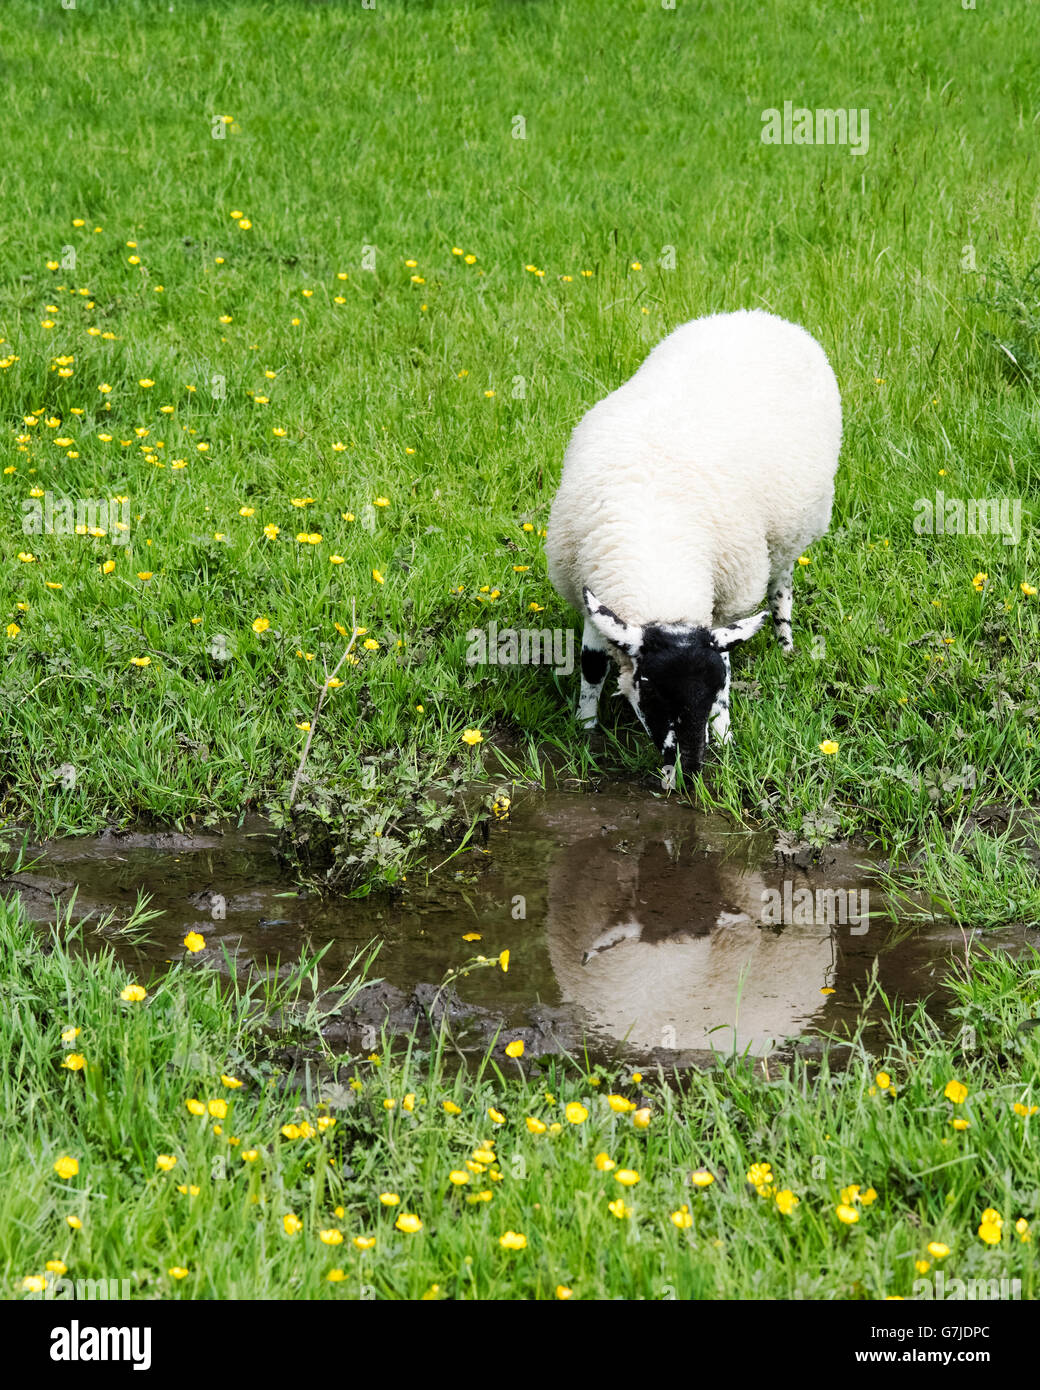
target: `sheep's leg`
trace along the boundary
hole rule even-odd
[[[731,742],[729,702],[731,671],[729,654],[724,652],[721,656],[725,666],[725,680],[717,695],[709,716],[708,727],[720,744],[725,744]]]
[[[773,619],[775,636],[782,649],[789,654],[794,649],[792,627],[793,583],[793,565],[779,575],[771,578],[768,593],[768,599]]]
[[[576,718],[579,725],[586,730],[595,728],[597,721],[598,702],[606,677],[609,665],[609,658],[604,638],[590,621],[586,620],[583,631],[581,658],[581,684]]]

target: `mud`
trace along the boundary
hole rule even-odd
[[[204,935],[208,949],[195,960],[224,970],[223,949],[239,972],[254,966],[288,969],[305,948],[332,943],[320,966],[320,1003],[368,943],[380,945],[368,986],[323,1029],[328,1046],[341,1053],[367,1053],[385,1033],[427,1041],[446,1019],[453,1047],[469,1053],[523,1037],[527,1062],[555,1053],[674,1066],[709,1064],[715,1056],[819,1053],[823,1036],[847,1036],[860,1020],[873,973],[887,997],[906,1003],[923,999],[940,1020],[950,1000],[940,983],[946,963],[966,949],[962,931],[939,918],[899,921],[872,877],[879,866],[864,849],[848,846],[818,851],[783,837],[748,833],[636,787],[598,794],[586,790],[518,793],[507,821],[494,826],[487,848],[469,848],[441,867],[409,875],[402,896],[327,901],[300,893],[279,867],[273,833],[260,821],[219,833],[123,832],[52,842],[36,851],[39,862],[0,881],[0,893],[18,893],[33,919],[45,921],[75,896],[73,917],[87,920],[87,939],[106,939],[136,977],[144,979],[184,955],[183,938],[192,929]],[[162,915],[130,940],[123,928],[142,891]],[[494,959],[508,947],[510,969],[479,967],[445,987],[441,981],[479,953]],[[987,943],[1017,951],[1027,939],[1025,931],[987,933]],[[873,1003],[866,1011],[868,1030],[879,1027],[880,1009]]]

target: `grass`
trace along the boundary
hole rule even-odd
[[[304,847],[339,848],[339,887],[395,883],[407,859],[444,834],[462,834],[455,793],[484,774],[476,729],[517,779],[653,777],[654,752],[618,705],[591,745],[572,725],[577,676],[465,663],[472,628],[575,626],[547,579],[541,540],[568,432],[671,329],[697,314],[758,305],[803,323],[825,346],[843,391],[845,433],[833,524],[796,572],[794,660],[759,636],[735,662],[734,742],[684,794],[749,821],[820,840],[861,832],[968,925],[1037,919],[1032,861],[1020,844],[960,830],[978,807],[1036,805],[1037,493],[1035,135],[1040,18],[1035,6],[743,4],[572,3],[180,4],[79,0],[74,10],[9,0],[0,13],[11,100],[1,138],[5,215],[0,240],[0,556],[8,607],[1,625],[0,813],[41,836],[145,819],[183,824],[268,807]],[[951,1245],[950,1274],[1035,1278],[1013,1223],[1039,1186],[1025,1105],[1035,1071],[1036,961],[977,960],[958,988],[975,1051],[944,1038],[921,1012],[893,1013],[891,1052],[818,1075],[797,1062],[765,1082],[734,1066],[664,1084],[562,1068],[535,1081],[482,1068],[448,1077],[438,1057],[385,1057],[335,1081],[337,1124],[306,1140],[283,1140],[280,1125],[319,1114],[319,1091],[297,1094],[256,1027],[286,1003],[179,963],[134,1006],[111,956],[65,930],[41,954],[18,911],[5,907],[0,1236],[7,1293],[56,1258],[77,1278],[123,1275],[144,1295],[421,1296],[626,1296],[880,1296],[908,1292],[927,1238]],[[785,103],[870,110],[870,148],[765,146],[760,112]],[[927,533],[914,522],[940,489],[948,499],[1002,498],[1021,506],[1021,535]],[[490,1203],[468,1203],[446,1175],[494,1133],[502,1175]],[[361,640],[324,703],[293,816],[285,805],[323,684],[348,645],[355,607]],[[801,1202],[787,1217],[743,1181],[764,1160]],[[225,1099],[248,1164],[184,1100]],[[592,1161],[602,1151],[641,1174],[620,1220],[605,1208],[623,1190]],[[833,1215],[843,1187],[858,1183],[879,1195],[848,1228]],[[398,1232],[377,1194],[391,1186],[424,1223],[416,1236]],[[604,1106],[607,1088],[650,1101],[647,1131]],[[32,531],[33,505],[60,513],[66,499],[82,532]],[[944,1086],[963,1079],[971,1128],[954,1132]],[[79,1026],[85,1071],[61,1069],[63,1025]],[[1002,1244],[991,1250],[975,1234],[986,1206],[1004,1214]],[[529,1134],[526,1114],[563,1125],[557,1136]],[[67,1182],[51,1166],[66,1151],[81,1167]],[[579,1126],[558,1117],[571,1100],[590,1110]],[[527,1235],[523,1252],[498,1247],[508,1228]],[[336,1225],[345,1245],[326,1248],[316,1233]],[[716,1180],[698,1192],[688,1175],[703,1165]],[[872,1079],[883,1063],[899,1095]],[[84,505],[121,498],[107,517]]]
[[[759,304],[805,323],[823,342],[842,384],[846,429],[833,527],[797,574],[794,663],[760,636],[737,663],[736,743],[693,790],[740,816],[795,829],[867,830],[886,844],[933,833],[968,802],[1035,800],[1040,768],[1033,738],[1037,613],[1036,490],[1037,393],[1008,379],[991,339],[998,316],[975,303],[990,258],[1036,259],[1030,139],[1018,118],[1036,61],[1002,62],[1012,22],[1019,54],[1040,22],[1028,5],[1004,15],[936,4],[829,12],[823,40],[816,6],[614,7],[525,5],[309,6],[83,4],[43,11],[16,0],[0,16],[18,103],[4,135],[8,217],[1,247],[0,498],[12,629],[4,640],[4,808],[49,834],[142,817],[179,820],[276,802],[291,781],[323,676],[340,658],[353,602],[367,639],[316,731],[309,771],[320,788],[362,788],[366,755],[435,777],[462,754],[465,728],[557,749],[567,774],[650,775],[654,755],[629,718],[591,754],[570,721],[576,681],[534,669],[466,666],[467,631],[477,625],[574,626],[546,579],[540,538],[568,430],[672,327],[698,313]],[[870,152],[761,144],[761,109],[787,99],[871,109]],[[1019,499],[1023,536],[917,534],[915,501],[946,496]],[[126,497],[126,530],[99,535],[23,534],[35,490],[70,499]],[[64,59],[44,95],[31,76],[60,43]]]
[[[120,997],[132,982],[108,949],[84,951],[79,931],[66,920],[52,930],[45,945],[15,907],[0,907],[0,951],[8,1005],[0,1022],[0,1272],[6,1297],[21,1296],[25,1279],[127,1280],[131,1298],[554,1298],[708,1298],[873,1299],[915,1293],[913,1282],[942,1268],[948,1279],[1020,1279],[1022,1298],[1035,1297],[1036,1273],[1029,1237],[1040,1170],[1033,1134],[1037,1099],[1038,1033],[1022,1026],[1040,1006],[1040,955],[1015,965],[981,952],[958,989],[961,1029],[946,1040],[920,1007],[904,1013],[889,1003],[890,1041],[873,1057],[858,1036],[839,1053],[845,1065],[795,1063],[758,1071],[739,1062],[677,1077],[585,1068],[578,1059],[504,1073],[490,1060],[448,1070],[444,1035],[430,1056],[382,1048],[364,1061],[339,1060],[288,1079],[276,1059],[286,1040],[319,1047],[319,1017],[300,991],[312,964],[306,959],[282,984],[223,985],[215,971],[180,960],[135,1003]],[[1001,1216],[991,1245],[978,1234],[987,1208]],[[74,1158],[78,1171],[62,1178],[53,1165]],[[524,1237],[523,1249],[502,1247],[507,1231]],[[966,1088],[962,1101],[945,1098],[951,1080]],[[415,1232],[397,1228],[406,1214],[422,1222]],[[950,1247],[938,1260],[926,1250],[931,1241]]]

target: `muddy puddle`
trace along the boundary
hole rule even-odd
[[[142,891],[161,914],[136,944],[104,933],[128,968],[142,979],[185,953],[181,941],[190,929],[204,934],[208,951],[197,959],[223,969],[222,946],[240,969],[296,961],[303,948],[332,944],[321,966],[321,987],[327,990],[368,942],[381,943],[369,985],[328,1023],[327,1041],[340,1052],[371,1051],[383,1030],[404,1034],[447,1016],[457,1046],[481,1050],[500,1032],[497,1053],[510,1038],[524,1037],[528,1058],[555,1052],[682,1065],[705,1064],[715,1053],[761,1055],[799,1045],[817,1051],[821,1034],[845,1035],[856,1025],[874,968],[884,994],[903,1003],[925,998],[938,1018],[948,1002],[940,983],[947,961],[965,950],[962,932],[943,920],[893,920],[865,849],[825,849],[817,856],[648,794],[642,787],[595,794],[587,790],[517,793],[508,820],[493,827],[486,848],[469,847],[436,872],[412,871],[402,897],[328,901],[298,893],[279,865],[271,832],[262,824],[194,835],[109,832],[97,838],[56,841],[36,851],[37,864],[0,882],[3,895],[18,892],[33,919],[54,919],[54,901],[76,896],[75,917],[127,919]],[[445,974],[478,953],[496,957],[508,947],[510,970],[479,969],[440,991]],[[1020,950],[1025,932],[987,933],[987,943]]]

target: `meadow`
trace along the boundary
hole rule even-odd
[[[257,809],[309,834],[309,816],[355,855],[354,889],[387,888],[446,827],[445,796],[482,777],[487,748],[505,747],[515,778],[655,779],[654,750],[613,700],[591,744],[572,725],[577,676],[465,662],[472,629],[578,626],[547,581],[541,540],[570,428],[678,323],[717,310],[760,306],[804,324],[825,347],[842,389],[845,429],[833,524],[796,569],[793,661],[762,634],[735,661],[734,742],[681,795],[816,844],[855,834],[888,854],[896,882],[923,887],[966,927],[1040,921],[1034,850],[1016,834],[987,832],[979,808],[1022,814],[1037,803],[1038,488],[1036,107],[1040,22],[1035,7],[957,4],[621,3],[167,4],[9,0],[0,13],[9,95],[0,187],[0,556],[8,611],[0,625],[0,785],[4,826],[43,837],[136,822],[211,824]],[[381,1296],[644,1296],[880,1297],[906,1293],[925,1236],[966,1255],[961,1272],[1030,1273],[1018,1220],[1035,1219],[1039,1176],[1028,1142],[1036,1057],[1017,1030],[1037,1004],[1037,961],[977,963],[959,987],[981,1041],[970,1050],[894,1010],[892,1053],[819,1078],[794,1069],[764,1083],[727,1068],[670,1086],[570,1069],[536,1080],[484,1070],[444,1080],[434,1058],[343,1062],[343,1114],[269,1083],[272,1062],[247,1035],[252,1012],[180,964],[136,1007],[110,959],[61,940],[41,959],[16,908],[4,909],[2,1260],[9,1297],[54,1259],[83,1276],[132,1267],[139,1294],[321,1296],[368,1287]],[[869,111],[869,146],[764,144],[762,112],[785,104]],[[195,1097],[232,1104],[235,1137],[259,1156],[215,1180],[213,1119],[185,1109]],[[936,526],[948,500],[1018,503],[1016,532]],[[497,1134],[501,1180],[479,1204],[446,1177]],[[339,1225],[345,1241],[378,1239],[336,1264],[318,1232]],[[645,1131],[601,1099],[607,1091],[650,1104]],[[629,1193],[594,1163],[599,1152],[640,1179]],[[988,1209],[1002,1214],[1002,1240],[977,1234]],[[577,1210],[566,1242],[549,1238],[555,1216]],[[507,1228],[526,1235],[526,1251],[499,1248]],[[393,1226],[395,1209],[423,1220],[414,1234]],[[286,803],[308,741],[299,805]],[[298,1113],[317,1133],[284,1139]],[[79,1158],[72,1179],[52,1167],[63,1154]],[[81,1074],[60,1065],[78,1047],[87,1059]],[[764,1161],[777,1181],[743,1182]]]

